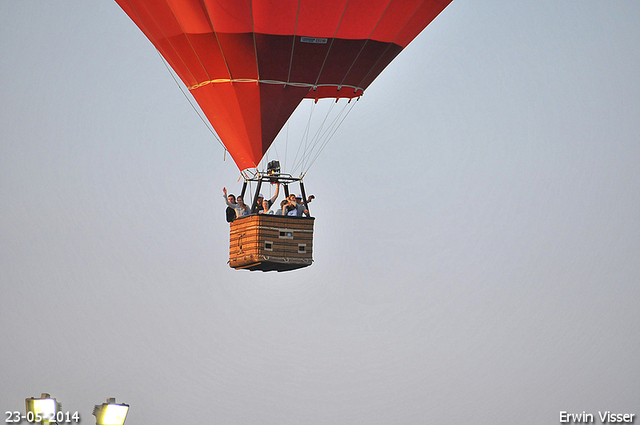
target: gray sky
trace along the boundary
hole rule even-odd
[[[0,354],[0,410],[24,410],[24,399],[48,391],[63,404],[63,411],[79,411],[85,424],[93,424],[92,407],[111,396],[132,406],[126,425],[189,423],[250,424],[294,424],[559,423],[559,411],[596,413],[600,410],[640,414],[640,288],[640,4],[636,1],[454,1],[372,84],[305,178],[306,188],[317,196],[312,211],[316,218],[314,266],[291,273],[249,273],[228,268],[228,224],[224,221],[223,186],[239,192],[238,171],[183,96],[152,46],[112,0],[0,0]]]

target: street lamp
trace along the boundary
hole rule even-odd
[[[115,402],[115,398],[108,398],[106,403],[100,405],[96,405],[92,414],[96,417],[96,425],[123,425],[127,416],[129,405],[125,404],[118,404]]]
[[[61,408],[61,404],[57,402],[55,398],[51,398],[49,393],[42,393],[40,398],[29,398],[25,399],[26,405],[26,411],[27,421],[31,423],[38,423],[47,424],[51,422],[55,422],[57,413]]]

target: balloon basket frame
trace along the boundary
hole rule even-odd
[[[297,182],[299,183],[300,191],[306,209],[309,210],[308,202],[303,181],[303,177],[294,177],[289,174],[280,173],[256,172],[253,177],[248,177],[243,174],[244,182],[240,197],[244,197],[248,184],[248,182],[257,182],[257,186],[255,192],[251,205],[255,207],[263,183],[266,182],[273,184],[279,183],[283,185],[284,189],[285,198],[289,196],[289,184]],[[252,210],[252,214],[256,212]]]

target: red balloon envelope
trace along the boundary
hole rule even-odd
[[[360,96],[379,74],[452,0],[135,0],[115,0],[156,47],[186,85],[217,132],[240,170],[256,167],[284,124],[303,98],[351,98]]]

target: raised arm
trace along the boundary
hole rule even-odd
[[[273,204],[277,198],[279,194],[280,184],[278,181],[276,189],[274,196],[270,199],[270,204]]]
[[[229,207],[234,208],[237,206],[229,202],[226,187],[223,187],[223,194],[225,201],[225,202]]]

